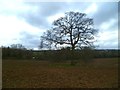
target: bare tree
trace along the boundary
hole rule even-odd
[[[83,46],[93,46],[93,42],[95,41],[95,35],[97,31],[98,30],[94,29],[94,25],[93,20],[92,18],[87,18],[85,13],[73,12],[67,12],[66,14],[65,12],[65,17],[62,17],[54,21],[53,23],[54,27],[53,25],[52,29],[48,30],[41,37],[44,42],[52,42],[50,43],[55,45],[55,46],[59,45],[66,46],[70,46],[73,51],[76,48],[81,48]]]
[[[23,50],[27,49],[21,44],[12,44],[10,47],[14,49],[25,49]]]
[[[52,39],[52,34],[49,30],[45,33],[44,34],[42,37],[41,35],[42,39],[41,37],[39,48],[41,49],[45,47],[46,48],[50,50],[51,50],[53,42]],[[46,39],[49,38],[50,39],[51,37],[51,40]],[[44,37],[43,38],[43,36],[44,36]],[[48,38],[45,38],[46,37]]]

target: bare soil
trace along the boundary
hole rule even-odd
[[[41,61],[23,60],[3,60],[2,67],[3,71],[2,72],[2,82],[3,88],[117,88],[118,86],[118,59],[116,58],[108,58],[106,59],[96,59],[92,62],[90,63],[86,63],[80,62],[75,66],[70,66],[70,64],[66,62],[67,63],[53,63],[46,61]]]

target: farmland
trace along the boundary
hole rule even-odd
[[[65,62],[58,62],[60,63],[54,62],[45,61],[29,60],[3,60],[2,65],[2,70],[3,68],[2,75],[2,82],[3,88],[114,88],[118,87],[118,70],[117,72],[118,66],[118,59],[116,58],[102,58],[100,59],[95,59],[93,62],[89,63],[85,63],[81,61],[77,61],[79,62],[74,66],[71,66],[69,61]]]

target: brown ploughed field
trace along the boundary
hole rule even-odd
[[[25,60],[3,60],[2,63],[2,87],[5,88],[117,88],[118,86],[118,59],[116,58],[108,58],[104,59],[96,59],[92,62],[90,63],[86,63],[79,61],[75,66],[71,66],[70,63],[70,62],[53,63],[48,61],[43,61]]]

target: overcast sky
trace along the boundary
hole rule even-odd
[[[29,2],[29,0],[23,2],[22,0],[4,0],[0,1],[0,46],[10,46],[11,44],[15,44],[19,43],[23,45],[28,48],[35,49],[37,49],[39,44],[41,34],[52,27],[52,22],[58,18],[64,16],[64,13],[67,12],[71,11],[85,13],[87,14],[87,16],[94,19],[94,22],[95,28],[99,29],[99,32],[97,36],[97,40],[96,45],[100,45],[99,46],[98,48],[105,49],[117,49],[118,47],[118,3],[116,2],[43,2],[37,1],[33,2]]]

